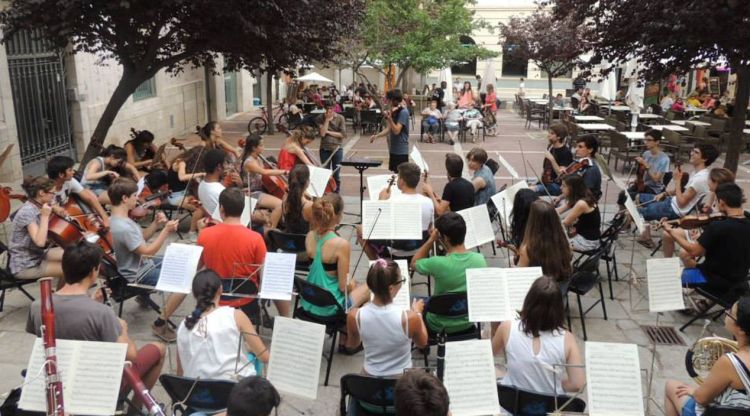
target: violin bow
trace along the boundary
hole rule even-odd
[[[522,146],[520,139],[518,142],[519,148],[521,153],[524,166],[524,176],[525,176],[524,180],[527,181],[528,179],[528,172],[526,167],[527,163],[525,156],[524,150]],[[537,174],[537,179],[541,184],[541,179]]]

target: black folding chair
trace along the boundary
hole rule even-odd
[[[585,324],[585,315],[594,308],[597,304],[601,303],[604,319],[607,319],[604,294],[602,286],[600,273],[598,268],[600,260],[603,254],[601,249],[596,252],[588,256],[579,257],[573,264],[573,273],[571,276],[568,287],[568,293],[574,293],[576,296],[583,334],[583,339],[587,341],[587,334]],[[586,294],[596,286],[598,286],[600,298],[584,312],[581,301],[581,296]],[[568,328],[571,328],[571,316],[568,296],[565,296]]]
[[[458,292],[431,296],[426,306],[424,313],[425,317],[428,313],[444,317],[460,318],[464,317],[468,320],[468,302],[466,292]],[[481,339],[481,331],[479,325],[471,323],[470,327],[462,331],[448,334],[445,334],[445,342],[460,341],[475,339]],[[440,340],[440,333],[446,329],[441,327],[436,331],[432,329],[427,324],[428,332],[428,345],[423,349],[423,353],[425,366],[428,366],[428,357],[431,345],[438,345]]]
[[[9,264],[10,260],[10,255],[7,246],[0,241],[0,256],[5,255],[5,264],[0,269],[0,312],[3,311],[6,290],[11,289],[18,289],[33,302],[35,299],[24,287],[24,286],[35,283],[38,279],[32,279],[24,280],[18,279],[11,273]]]
[[[271,241],[271,245],[270,250],[279,251],[286,253],[296,254],[297,258],[295,269],[301,272],[308,272],[312,261],[307,255],[305,242],[306,238],[306,234],[298,234],[288,233],[274,229],[270,229],[268,232],[268,236]]]
[[[744,408],[739,408],[727,406],[712,406],[707,408],[703,414],[705,416],[750,416],[750,409]]]
[[[710,316],[713,321],[720,317],[724,310],[730,309],[735,302],[742,296],[747,293],[750,288],[747,280],[739,282],[731,286],[730,288],[720,292],[717,290],[705,285],[697,286],[694,288],[697,293],[708,300],[708,304],[701,310],[696,313],[689,321],[679,328],[681,332],[698,320],[703,319]],[[720,306],[721,310],[711,313],[709,312],[716,306]]]
[[[223,380],[213,380],[197,379],[166,374],[162,374],[159,378],[161,384],[169,396],[172,403],[173,414],[188,415],[198,412],[209,414],[219,412],[226,409],[230,393],[236,383],[231,381]]]
[[[363,416],[393,414],[394,396],[394,390],[397,379],[393,378],[386,378],[360,374],[347,374],[341,377],[340,383],[341,387],[340,412],[340,416]],[[374,410],[379,407],[380,412]]]
[[[327,386],[329,378],[338,332],[346,333],[346,312],[338,303],[332,294],[324,289],[305,280],[299,277],[295,277],[294,284],[298,294],[295,300],[295,306],[293,314],[293,318],[318,324],[325,326],[325,330],[331,339],[330,353],[326,356],[327,366],[324,386]],[[331,316],[322,316],[311,313],[307,311],[299,305],[300,298],[313,305],[319,307],[335,307],[336,313]]]
[[[545,416],[550,413],[557,411],[576,412],[580,413],[585,411],[586,404],[581,398],[572,398],[566,395],[548,395],[521,389],[510,386],[497,385],[499,401],[501,406],[512,415],[517,416]]]

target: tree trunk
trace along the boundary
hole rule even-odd
[[[139,85],[149,79],[144,75],[127,70],[123,70],[122,76],[97,124],[95,128],[80,164],[84,168],[88,162],[99,155],[101,151],[108,132],[121,108]]]
[[[553,96],[553,82],[552,73],[548,71],[548,104],[550,111],[550,118],[552,118]]]
[[[398,88],[397,86],[402,83],[403,80],[405,80],[405,75],[408,70],[410,67],[410,65],[405,65],[399,72],[399,73],[393,86],[393,88]],[[402,85],[401,87],[402,91],[402,95],[406,93],[405,85]]]
[[[737,78],[734,110],[730,122],[730,128],[729,137],[727,145],[727,152],[724,167],[736,173],[738,166],[739,158],[743,141],[742,138],[750,92],[750,65],[743,65],[733,64],[732,67],[736,69]]]
[[[267,84],[266,97],[267,104],[266,106],[268,117],[268,134],[273,134],[275,126],[274,127],[273,106],[273,96],[272,92],[273,84],[273,73],[269,70],[266,74],[266,86]]]

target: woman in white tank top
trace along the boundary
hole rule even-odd
[[[218,303],[222,293],[221,279],[213,270],[205,270],[198,273],[193,280],[192,292],[197,301],[196,309],[180,324],[177,335],[178,358],[177,363],[177,371],[178,375],[194,378],[231,380],[256,375],[254,363],[247,358],[249,352],[262,362],[268,362],[269,353],[262,340],[256,336],[253,324],[241,310],[228,307],[219,307]],[[245,333],[242,350],[238,357],[237,351],[241,333]],[[235,367],[239,370],[236,374]]]
[[[361,340],[364,350],[364,373],[375,376],[400,376],[406,368],[411,368],[411,345],[413,341],[416,346],[421,348],[427,345],[427,331],[421,316],[424,305],[422,301],[414,301],[410,310],[404,310],[392,302],[404,282],[398,265],[391,260],[377,259],[368,272],[367,284],[373,295],[372,301],[360,308],[352,308],[348,314],[347,325],[347,347],[353,349],[359,346]]]
[[[563,328],[564,308],[559,286],[552,277],[542,276],[533,283],[526,296],[520,315],[520,319],[502,322],[492,341],[494,355],[505,353],[508,373],[501,379],[501,384],[549,395],[580,390],[585,383],[585,374],[583,368],[565,367],[553,367],[560,364],[583,365],[582,357],[574,336]],[[558,374],[554,378],[555,370]]]

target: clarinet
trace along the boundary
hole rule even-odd
[[[125,376],[133,390],[136,397],[145,405],[148,410],[148,414],[152,416],[166,416],[164,412],[145,386],[139,375],[134,371],[132,367],[126,364],[123,370]]]
[[[41,302],[41,311],[42,325],[41,329],[44,346],[45,362],[45,378],[47,402],[47,416],[64,416],[63,389],[62,381],[61,377],[58,373],[56,351],[56,347],[54,313],[51,284],[53,278],[44,278],[40,280]]]

